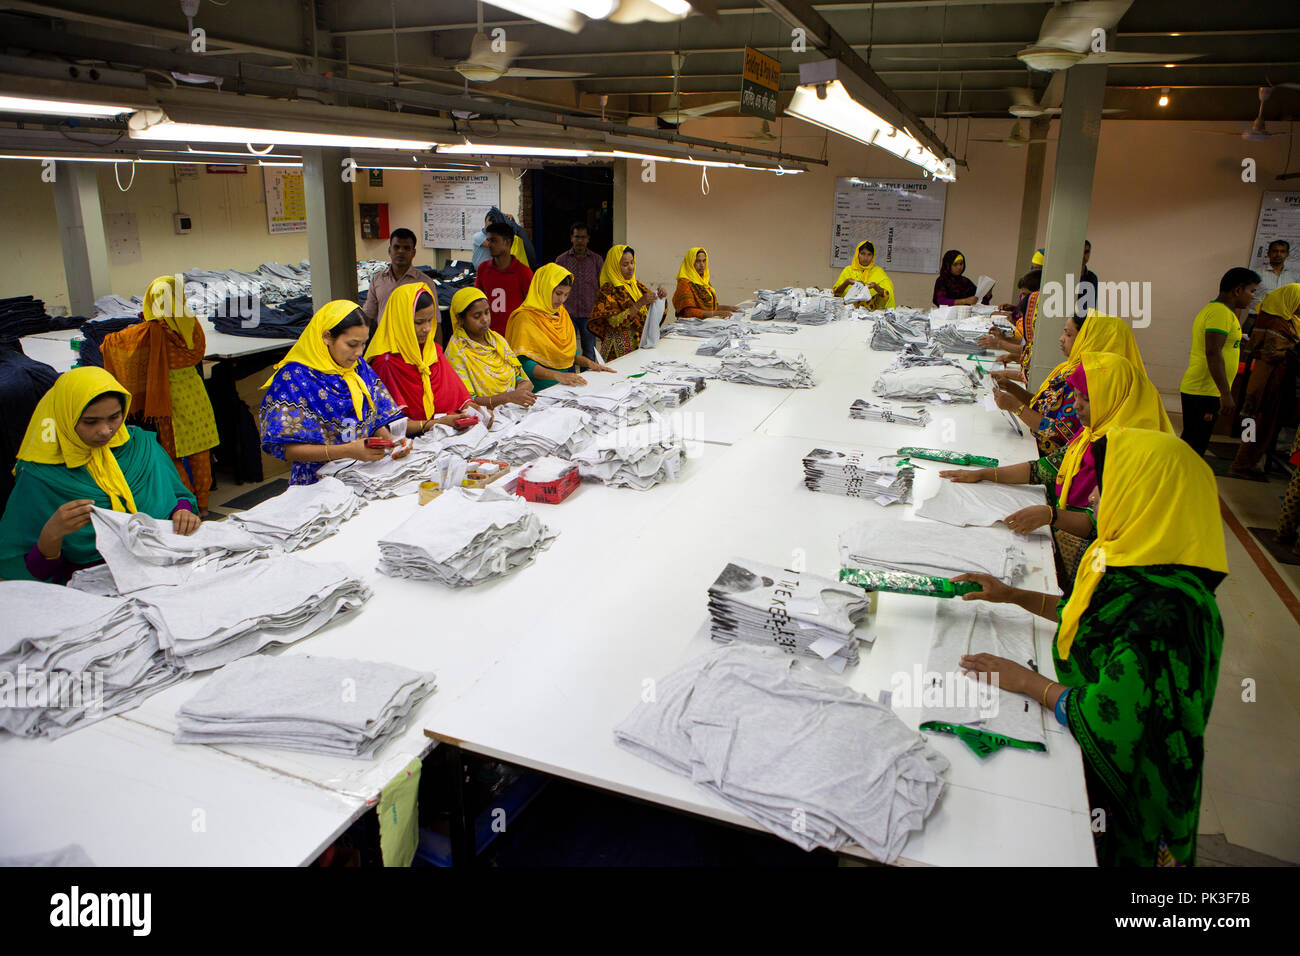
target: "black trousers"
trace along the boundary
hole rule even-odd
[[[1199,455],[1204,455],[1208,447],[1218,416],[1220,401],[1218,396],[1203,396],[1180,393],[1183,418],[1181,437]]]

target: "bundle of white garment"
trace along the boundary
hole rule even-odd
[[[369,759],[405,727],[408,717],[435,688],[435,675],[387,663],[300,655],[258,656],[233,662],[210,676],[198,693],[179,708],[174,742],[184,744],[245,744]]]
[[[778,652],[745,647],[716,649],[657,682],[654,700],[639,705],[614,731],[615,744],[661,767],[686,777],[742,814],[806,850],[824,847],[837,851],[854,843],[887,864],[897,859],[912,832],[921,829],[943,790],[948,762],[887,708],[840,684],[834,677],[815,673]]]
[[[1006,517],[1025,508],[1047,505],[1046,490],[1042,485],[1001,484],[987,481],[971,483],[942,481],[934,495],[921,502],[916,508],[915,515],[956,526],[990,526],[1003,522]],[[1050,535],[1050,528],[1044,525],[1030,534],[1039,536]]]
[[[188,672],[217,668],[272,644],[289,644],[316,632],[338,614],[359,608],[371,595],[371,590],[344,565],[335,563],[314,563],[289,555],[278,555],[243,566],[194,575],[183,587],[159,587],[133,593],[145,616],[157,629],[158,641],[172,664]]]
[[[736,641],[777,647],[789,654],[800,654],[824,660],[835,672],[858,662],[859,639],[855,630],[869,612],[869,601],[865,592],[805,571],[794,571],[747,559],[733,558],[709,588],[712,639],[725,643]]]
[[[567,457],[572,448],[585,442],[592,433],[592,416],[584,410],[558,405],[552,405],[539,410],[535,410],[504,430],[493,445],[493,454],[513,464],[526,462],[545,455]]]
[[[988,733],[1045,746],[1044,710],[1037,702],[1015,693],[1004,693],[989,682],[979,682],[961,670],[960,658],[983,653],[1005,658],[1032,669],[1037,669],[1032,616],[1020,608],[983,602],[937,601],[934,629],[925,670],[927,684],[920,697],[924,720],[967,725]]]
[[[676,479],[683,466],[685,454],[684,443],[667,420],[660,419],[600,433],[570,453],[569,459],[579,466],[581,477],[617,487],[628,487],[645,490],[663,482]]]
[[[336,478],[327,476],[310,485],[296,485],[248,510],[231,515],[228,521],[261,538],[273,540],[282,551],[289,552],[312,545],[334,534],[343,523],[359,510],[364,503],[353,491]]]
[[[625,380],[600,388],[587,388],[559,385],[550,387],[540,394],[534,408],[534,414],[550,406],[562,406],[583,411],[590,415],[589,429],[599,431],[624,426],[652,419],[658,411],[680,402],[680,397],[674,402],[669,390],[639,381]]]
[[[532,562],[538,552],[549,547],[557,535],[545,526],[524,500],[492,484],[480,491],[454,487],[417,510],[414,515],[379,539],[380,560],[378,570],[390,576],[437,581],[451,587],[471,586],[510,573]]]
[[[862,450],[841,451],[816,447],[804,456],[803,463],[806,487],[815,491],[871,499],[884,507],[897,502],[910,503],[912,496],[913,470],[882,463],[872,454]]]
[[[91,517],[95,532],[96,548],[104,559],[118,593],[129,594],[145,588],[185,584],[194,575],[208,570],[243,566],[268,556],[279,547],[277,542],[231,522],[203,522],[192,535],[174,533],[170,519],[157,519],[140,512],[131,514],[94,507]]]
[[[383,499],[415,493],[436,459],[443,449],[417,443],[402,458],[395,458],[390,454],[379,460],[366,462],[341,459],[325,463],[318,473],[321,477],[333,477],[363,499]]]
[[[843,567],[893,571],[947,578],[966,573],[986,573],[1010,585],[1017,584],[1029,569],[1023,539],[1006,528],[969,528],[955,534],[949,525],[924,522],[908,522],[904,525],[888,519],[872,519],[853,524],[839,535],[839,552]]]
[[[794,357],[783,357],[774,352],[757,352],[745,350],[727,350],[718,354],[722,362],[715,376],[720,379],[737,383],[789,388],[810,388],[816,384],[811,368],[802,355]]]
[[[976,389],[965,370],[949,365],[923,365],[911,367],[891,367],[882,371],[873,386],[873,390],[878,397],[918,401],[938,401],[944,403],[970,403],[975,401]]]
[[[180,680],[184,675],[168,663],[159,645],[157,631],[137,606],[127,599],[98,596],[33,580],[0,582],[0,606],[4,607],[5,625],[0,634],[0,686],[8,687],[0,695],[0,728],[17,735],[56,737],[98,719],[131,709],[147,697]]]
[[[909,407],[895,406],[888,403],[873,403],[863,399],[857,399],[850,405],[850,417],[856,420],[888,422],[923,427],[930,423],[930,415],[925,408],[918,406]]]

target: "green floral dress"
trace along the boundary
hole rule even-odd
[[[1068,725],[1083,751],[1089,795],[1094,814],[1100,866],[1195,865],[1206,729],[1215,693],[1224,631],[1213,592],[1225,574],[1175,564],[1143,567],[1111,567],[1104,573],[1080,622],[1068,659],[1062,662],[1053,647],[1058,681],[1070,688],[1064,704]]]

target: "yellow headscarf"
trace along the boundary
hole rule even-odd
[[[620,266],[621,259],[629,247],[621,244],[612,246],[605,258],[599,280],[600,288],[610,283],[615,289],[623,288],[631,297],[634,302],[642,296],[635,273],[635,256],[633,274],[632,279],[624,279]]]
[[[495,360],[485,355],[480,344],[473,341],[465,330],[461,316],[475,301],[488,299],[482,291],[473,286],[457,291],[452,298],[451,307],[453,337],[446,350],[447,358],[455,367],[459,361],[463,369],[462,378],[472,394],[480,398],[495,395],[513,389],[522,366],[513,355],[505,338],[488,327],[486,334],[489,349],[495,353]]]
[[[75,426],[87,406],[96,398],[106,393],[117,393],[123,395],[123,423],[129,410],[131,395],[111,374],[99,367],[87,366],[73,369],[61,375],[35,407],[16,459],[42,464],[61,464],[69,468],[86,467],[91,478],[109,497],[113,510],[134,513],[136,508],[131,490],[112,450],[131,440],[124,423],[105,446],[91,447],[76,434]]]
[[[893,308],[896,304],[894,288],[887,274],[877,263],[874,258],[870,267],[860,265],[859,258],[862,248],[868,244],[869,240],[864,240],[857,245],[850,263],[843,269],[834,283],[833,288],[841,286],[845,281],[867,283],[874,283],[883,290],[872,299],[870,304],[879,308]]]
[[[531,266],[526,252],[526,248],[520,236],[516,234],[513,240],[511,250],[511,254],[525,266]]]
[[[710,276],[710,264],[707,252],[703,247],[692,247],[686,254],[676,276],[677,279],[685,279],[691,283],[711,287]],[[697,271],[694,264],[696,256],[701,252],[705,253],[706,258],[705,267],[703,273]]]
[[[183,277],[177,284],[178,275],[157,277],[146,290],[142,305],[143,316],[146,321],[160,321],[183,337],[187,349],[192,349],[196,316],[189,308],[184,295]]]
[[[1082,328],[1072,344],[1070,356],[1056,366],[1045,378],[1031,400],[1037,400],[1056,376],[1073,372],[1079,366],[1079,357],[1088,352],[1107,352],[1120,355],[1127,359],[1146,377],[1145,367],[1130,328],[1124,320],[1090,310],[1085,317]]]
[[[506,338],[511,347],[521,356],[526,356],[552,369],[567,369],[573,366],[577,348],[577,331],[565,307],[552,308],[552,296],[555,289],[571,272],[554,262],[542,266],[535,272],[526,299],[510,316],[507,324]]]
[[[379,325],[365,353],[368,360],[380,355],[394,353],[419,371],[423,384],[423,402],[426,419],[433,418],[435,413],[430,371],[437,360],[436,337],[432,328],[422,350],[413,326],[419,292],[434,296],[432,291],[426,283],[407,283],[396,287],[388,298]]]
[[[1216,482],[1210,467],[1190,446],[1171,433],[1118,427],[1108,435],[1097,518],[1098,538],[1082,556],[1070,598],[1062,612],[1056,639],[1059,658],[1067,659],[1080,622],[1107,567],[1134,567],[1171,564],[1193,566],[1224,573],[1228,570]]]
[[[1295,315],[1300,307],[1300,283],[1289,283],[1270,292],[1263,298],[1256,312],[1265,312],[1286,319],[1290,321],[1297,335],[1300,335],[1300,319]]]
[[[1082,464],[1085,453],[1093,442],[1119,427],[1146,429],[1175,434],[1158,392],[1147,376],[1121,355],[1101,352],[1088,352],[1081,356],[1087,387],[1087,397],[1090,404],[1090,424],[1082,429],[1067,448],[1058,475],[1061,488],[1058,498],[1063,502],[1067,500],[1072,481]]]
[[[1031,258],[1031,265],[1040,267],[1043,266],[1045,258],[1044,250],[1039,249],[1036,250]]]
[[[328,303],[315,313],[308,325],[284,359],[275,365],[271,376],[261,388],[267,388],[274,379],[276,372],[288,363],[295,362],[321,373],[341,376],[347,385],[352,398],[356,418],[361,421],[364,417],[364,404],[367,400],[374,408],[374,398],[356,370],[356,364],[346,369],[335,362],[324,342],[324,335],[350,314],[358,309],[356,303],[345,300],[335,300]]]

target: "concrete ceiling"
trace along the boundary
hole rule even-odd
[[[518,104],[543,104],[600,115],[603,106],[608,119],[637,122],[667,108],[674,81],[672,54],[687,54],[677,81],[683,108],[736,98],[742,50],[751,44],[780,59],[782,91],[794,89],[800,62],[821,57],[815,50],[792,52],[789,26],[757,0],[718,0],[716,21],[696,14],[679,23],[619,25],[596,21],[575,35],[522,19],[490,4],[482,7],[485,28],[504,28],[508,40],[525,44],[515,67],[586,72],[573,80],[511,79],[469,86],[472,93]],[[475,0],[228,0],[221,5],[203,0],[194,22],[208,33],[208,57],[309,73],[327,73],[382,84],[397,81],[405,88],[452,95],[466,87],[452,66],[467,55],[477,29]],[[817,10],[914,112],[943,134],[947,125],[930,117],[1007,117],[1008,87],[1028,87],[1041,96],[1052,74],[1029,71],[1015,54],[1035,41],[1051,3],[1040,0],[846,0],[814,4]],[[1244,128],[1259,111],[1259,86],[1300,80],[1300,4],[1264,3],[1225,4],[1217,0],[1136,0],[1118,23],[1111,50],[1200,55],[1191,61],[1108,67],[1106,104],[1119,118],[1240,121]],[[110,10],[97,0],[0,1],[0,37],[8,24],[65,31],[69,34],[167,51],[185,48],[187,25],[178,0],[117,0]],[[1300,115],[1300,90],[1280,88],[1270,98],[1263,115],[1280,129]],[[1155,105],[1161,87],[1170,87],[1169,107]],[[242,90],[284,96],[249,82]],[[8,54],[25,52],[5,40]]]

